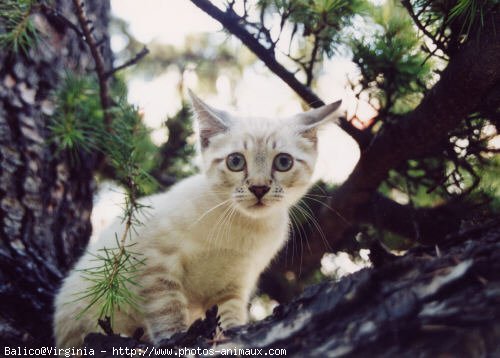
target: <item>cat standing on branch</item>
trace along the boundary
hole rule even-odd
[[[146,337],[155,343],[185,329],[215,303],[219,306],[222,328],[229,328],[246,323],[248,302],[259,277],[286,241],[289,228],[289,210],[306,192],[310,186],[317,155],[317,129],[334,116],[338,117],[340,101],[284,119],[244,118],[211,107],[190,92],[199,128],[199,137],[203,164],[202,173],[183,180],[166,192],[143,199],[143,204],[152,207],[142,219],[143,225],[131,234],[130,243],[145,259],[145,264],[138,272],[138,286],[130,285],[129,289],[140,297],[140,307],[114,312],[114,332],[130,335],[139,327],[145,327]],[[92,283],[82,277],[81,272],[94,266],[93,257],[100,249],[116,247],[115,238],[124,232],[123,224],[117,221],[88,250],[65,280],[55,302],[54,330],[58,347],[63,348],[80,346],[86,334],[97,330],[98,307],[93,306],[77,319],[78,315],[89,306],[88,299],[74,299]]]

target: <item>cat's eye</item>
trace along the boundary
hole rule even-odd
[[[246,162],[244,155],[240,153],[233,153],[229,155],[228,155],[226,159],[226,164],[229,169],[236,172],[241,171],[245,168]]]
[[[292,156],[286,153],[279,153],[274,159],[273,165],[276,170],[283,172],[287,171],[291,169],[293,165],[293,160]]]

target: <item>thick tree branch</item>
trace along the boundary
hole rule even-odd
[[[193,351],[211,348],[219,352],[229,349],[261,349],[261,355],[265,355],[269,348],[286,350],[286,357],[429,357],[450,356],[455,357],[498,356],[500,333],[500,289],[500,231],[497,224],[488,229],[469,234],[450,245],[442,245],[438,255],[434,247],[412,249],[404,257],[398,257],[377,267],[365,269],[337,280],[327,281],[310,287],[300,296],[289,303],[278,306],[268,318],[227,331],[224,340],[211,339],[216,326],[215,310],[207,311],[207,319],[194,323],[187,332],[177,334],[159,344],[163,348],[194,347]],[[93,348],[97,357],[112,357],[113,347],[125,347],[142,351],[156,357],[155,352],[149,343],[116,335],[106,336],[93,333],[87,336],[84,343],[87,349]],[[243,356],[234,351],[226,355]]]
[[[320,224],[327,234],[329,245],[334,248],[339,246],[344,234],[349,227],[346,221],[354,221],[363,207],[369,203],[375,192],[390,170],[407,160],[428,155],[445,139],[449,131],[458,126],[468,115],[476,110],[500,82],[500,37],[494,29],[495,24],[500,23],[500,15],[497,11],[490,14],[491,18],[485,21],[485,27],[481,29],[481,36],[473,36],[451,60],[443,72],[439,81],[428,93],[417,108],[392,125],[386,125],[362,154],[360,160],[347,180],[332,196],[328,204],[336,211],[342,214],[343,218],[324,210]],[[303,258],[302,272],[309,272],[317,267],[325,250],[325,246],[318,234],[309,239],[311,248]]]

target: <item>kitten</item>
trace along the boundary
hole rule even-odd
[[[211,107],[190,92],[194,109],[199,125],[199,137],[203,164],[202,173],[183,180],[166,192],[146,198],[144,202],[152,207],[144,218],[144,226],[139,226],[129,242],[137,243],[133,250],[143,254],[145,264],[138,279],[140,287],[129,287],[141,297],[141,312],[131,309],[115,312],[114,331],[131,336],[136,328],[144,326],[147,338],[155,343],[185,329],[207,309],[215,304],[219,306],[222,328],[228,328],[247,323],[247,305],[260,275],[283,245],[288,235],[289,222],[288,211],[309,188],[317,154],[316,129],[337,111],[341,101],[285,119],[262,119],[237,117]],[[124,229],[117,221],[90,247],[66,279],[55,300],[54,328],[57,347],[80,347],[86,334],[99,330],[96,325],[97,307],[93,307],[80,318],[75,317],[89,304],[88,300],[74,300],[90,283],[81,277],[81,270],[96,265],[91,254],[104,247],[116,247],[115,232],[120,237]]]

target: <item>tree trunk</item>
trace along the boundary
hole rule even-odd
[[[52,298],[63,276],[85,247],[91,232],[90,218],[94,185],[93,174],[97,161],[95,156],[82,155],[76,165],[65,152],[58,152],[55,144],[51,143],[49,126],[54,109],[53,95],[66,71],[81,73],[92,68],[93,63],[84,42],[65,20],[76,23],[71,1],[58,0],[53,2],[54,9],[43,9],[31,16],[42,36],[35,47],[30,48],[28,53],[14,53],[3,50],[0,54],[0,295],[0,345],[22,345],[47,344],[51,342],[51,330]],[[111,60],[107,28],[109,17],[109,1],[87,0],[85,8],[93,22],[96,38],[104,40],[102,47],[106,59]]]

